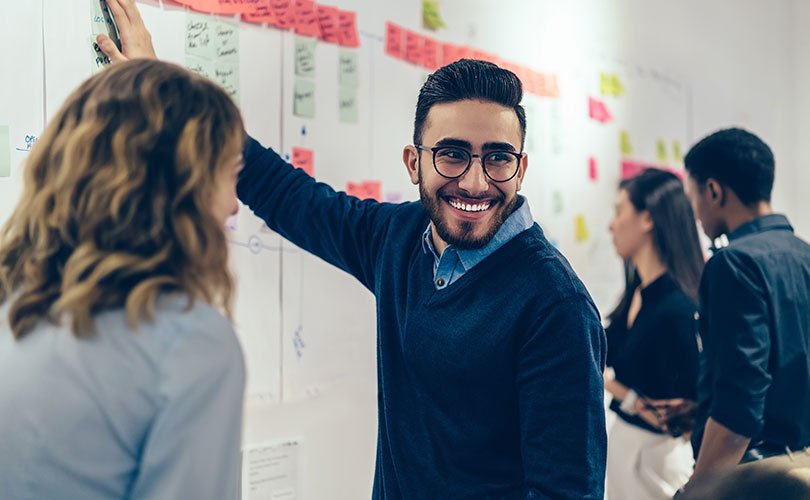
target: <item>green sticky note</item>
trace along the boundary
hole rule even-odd
[[[422,7],[423,27],[427,29],[435,31],[445,27],[445,24],[441,16],[440,11],[439,0],[422,0]]]
[[[185,67],[192,72],[209,79],[213,80],[214,70],[214,64],[209,60],[186,54],[185,59]]]
[[[315,77],[315,60],[316,38],[296,37],[295,44],[295,72],[296,76]]]
[[[186,22],[185,45],[185,53],[194,56],[209,60],[213,59],[215,53],[214,49],[215,45],[214,41],[217,21],[207,16],[188,12]]]
[[[8,126],[0,125],[0,177],[9,177],[11,173],[11,153],[9,127]]]
[[[346,50],[341,50],[339,54],[339,84],[342,86],[359,86],[358,61],[357,52]]]
[[[663,139],[659,139],[656,146],[657,152],[658,161],[661,163],[666,163],[668,159],[667,147],[666,143]]]
[[[342,123],[357,123],[358,117],[357,87],[351,86],[341,86],[339,94],[339,121]]]
[[[683,157],[681,144],[679,140],[674,140],[673,143],[673,157],[675,162],[680,163],[683,161]]]
[[[221,86],[235,102],[239,103],[239,65],[220,62],[216,62],[213,66],[213,75],[212,80]]]
[[[297,78],[295,82],[294,91],[294,95],[293,112],[295,116],[307,118],[315,118],[315,85],[312,80]]]
[[[633,154],[633,149],[632,144],[630,138],[629,132],[623,129],[620,134],[620,149],[621,153],[625,156],[629,156]]]
[[[238,26],[228,22],[219,21],[214,24],[214,41],[213,54],[215,60],[224,61],[235,63],[239,61],[239,35]]]

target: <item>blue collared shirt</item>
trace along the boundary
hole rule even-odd
[[[456,281],[467,272],[517,235],[533,226],[534,222],[527,200],[522,196],[518,196],[518,207],[505,221],[490,241],[482,248],[469,250],[457,249],[451,245],[446,248],[440,257],[436,251],[432,240],[431,225],[429,223],[423,234],[423,249],[426,253],[430,252],[434,257],[434,286],[439,290],[445,288]]]

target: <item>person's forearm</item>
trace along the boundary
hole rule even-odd
[[[629,388],[612,378],[606,376],[604,380],[604,386],[607,391],[617,399],[621,401],[625,399],[629,391]]]
[[[694,474],[692,480],[714,474],[720,470],[734,467],[740,462],[750,442],[750,438],[737,434],[710,417],[706,425]]]

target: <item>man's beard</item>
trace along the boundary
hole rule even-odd
[[[454,233],[451,224],[446,220],[442,218],[441,206],[444,202],[438,193],[429,193],[424,189],[420,168],[419,175],[419,190],[421,202],[438,234],[443,241],[458,249],[478,249],[483,247],[491,241],[506,219],[513,211],[517,201],[517,195],[509,203],[504,204],[504,197],[491,201],[494,206],[488,210],[495,210],[488,228],[485,234],[479,237],[473,236],[475,228],[480,222],[457,220],[458,231]]]

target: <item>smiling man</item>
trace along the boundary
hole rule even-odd
[[[402,156],[410,178],[419,188],[421,202],[392,204],[354,198],[318,182],[251,138],[244,151],[245,165],[236,188],[240,198],[274,230],[297,245],[358,278],[377,298],[378,402],[379,429],[373,496],[375,500],[470,499],[603,499],[606,440],[602,374],[605,362],[606,341],[597,311],[589,295],[562,255],[549,243],[533,220],[527,200],[517,195],[527,170],[529,157],[522,151],[526,128],[521,84],[515,74],[483,61],[462,60],[435,71],[421,89],[417,104],[413,145],[405,146]],[[115,14],[125,53],[121,54],[107,37],[99,36],[98,43],[114,62],[131,57],[155,57],[150,38],[133,0],[108,0]]]
[[[417,102],[413,145],[404,147],[403,158],[410,180],[419,187],[421,202],[390,204],[353,198],[320,183],[284,162],[275,152],[249,140],[238,190],[239,197],[273,229],[294,243],[355,276],[376,295],[378,315],[379,436],[373,498],[378,499],[602,499],[606,448],[602,379],[605,356],[605,338],[595,306],[571,268],[534,223],[527,200],[518,194],[529,164],[523,149],[526,125],[520,80],[512,73],[483,61],[462,60],[438,70],[426,80]]]

